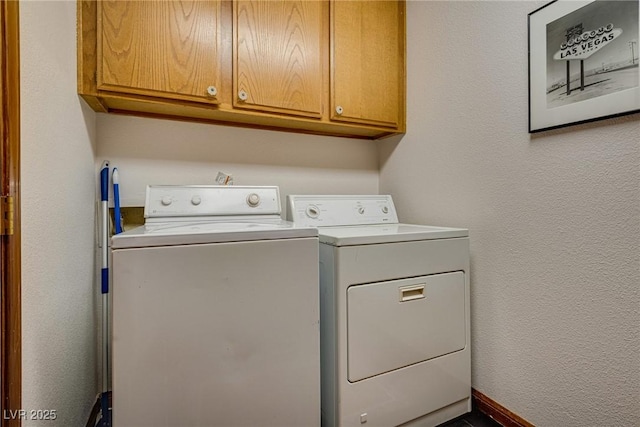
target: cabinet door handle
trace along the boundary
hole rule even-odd
[[[215,97],[216,96],[218,92],[216,87],[214,86],[209,86],[207,89],[207,93],[211,96]]]
[[[248,99],[248,95],[244,90],[240,90],[238,93],[238,98],[242,101],[246,101]]]
[[[336,112],[338,115],[342,115],[343,113],[343,107],[339,106],[336,106]]]

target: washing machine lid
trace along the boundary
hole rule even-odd
[[[231,218],[212,221],[196,221],[156,223],[147,224],[119,234],[112,237],[111,245],[112,249],[182,245],[265,240],[317,237],[318,233],[317,229],[312,227],[302,227],[281,219],[248,220],[240,218]]]
[[[407,224],[375,224],[377,225],[355,226],[323,227],[319,228],[319,238],[320,242],[336,246],[348,246],[412,241],[457,238],[468,237],[468,230],[459,228],[450,228],[431,226]]]

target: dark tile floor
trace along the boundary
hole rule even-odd
[[[491,418],[474,408],[469,414],[463,416],[439,425],[438,427],[503,427]],[[100,409],[100,395],[98,397],[85,427],[111,427],[110,413],[107,423],[104,419],[97,420]],[[111,403],[111,392],[108,392],[109,403]]]
[[[501,427],[501,425],[486,415],[474,409],[472,412],[464,416],[440,425],[439,427]]]

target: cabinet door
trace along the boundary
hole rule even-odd
[[[131,1],[107,0],[98,2],[98,64],[97,89],[102,90],[216,104],[217,91],[220,87],[220,1]]]
[[[320,117],[322,112],[322,58],[323,46],[323,18],[327,3],[313,0],[291,1],[276,1],[250,0],[234,2],[234,88],[235,96],[234,107],[315,117]]]
[[[395,128],[402,127],[404,120],[404,42],[405,38],[404,21],[404,2],[394,1],[331,1],[331,120],[360,123]]]

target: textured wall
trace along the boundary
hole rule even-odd
[[[21,85],[21,111],[22,277],[23,390],[22,403],[25,410],[56,410],[57,421],[23,421],[25,427],[40,425],[80,426],[85,424],[97,392],[96,369],[96,314],[94,281],[95,169],[94,162],[95,114],[83,105],[76,94],[75,2],[24,2],[20,3]]]
[[[530,136],[527,131],[527,15],[545,2],[477,2],[408,2],[408,132],[402,140],[381,142],[380,193],[393,193],[402,221],[466,227],[470,228],[472,261],[472,386],[538,426],[640,426],[640,115]]]
[[[279,185],[283,202],[286,194],[329,193],[378,193],[378,155],[376,143],[371,141],[239,128],[154,119],[97,114],[98,147],[97,164],[108,158],[119,171],[121,202],[124,206],[143,206],[146,184],[213,184],[218,171],[233,174],[235,185]]]

